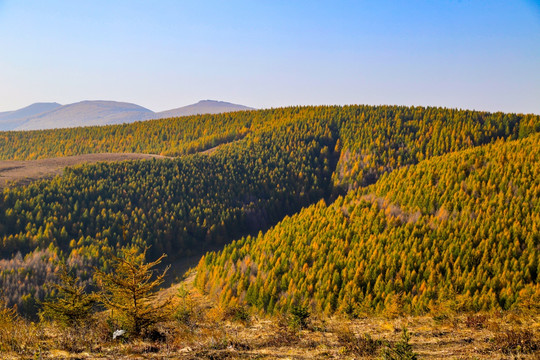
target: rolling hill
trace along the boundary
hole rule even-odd
[[[156,113],[152,118],[154,119],[169,118],[193,115],[208,114],[213,114],[249,110],[255,110],[253,108],[221,101],[207,100],[202,100],[197,103],[174,109]]]
[[[431,158],[450,159],[457,152],[500,141],[526,140],[540,130],[540,117],[535,115],[492,113],[440,108],[354,105],[343,106],[296,107],[176,118],[99,127],[0,133],[0,158],[21,160],[93,153],[130,152],[178,156],[172,159],[89,164],[66,170],[62,176],[21,187],[6,187],[0,200],[0,254],[7,260],[17,252],[30,259],[46,250],[50,257],[36,256],[47,264],[48,260],[63,256],[87,274],[89,265],[108,266],[103,252],[131,245],[152,247],[152,256],[165,252],[171,255],[188,256],[221,246],[246,235],[264,231],[284,218],[323,199],[329,203],[339,195],[355,196],[345,212],[354,210],[357,200],[369,209],[387,194],[372,188],[404,169],[423,169]],[[236,272],[243,248],[232,244],[215,263],[216,254],[205,258],[199,285],[227,303],[251,299],[249,303],[267,311],[285,311],[292,303],[276,304],[276,298],[288,283],[302,287],[294,278],[282,278],[288,268],[285,262],[274,270],[266,269],[264,288],[244,294],[251,284],[242,279],[243,289],[231,288],[224,292],[218,290],[235,281],[214,272],[223,264],[231,264],[233,279],[241,279],[244,273]],[[31,312],[36,301],[44,297],[42,279],[33,277],[30,270],[23,288],[16,272],[1,272],[2,286],[12,289],[10,301]],[[333,299],[315,299],[300,292],[294,301],[307,302],[320,312],[331,312],[342,309],[343,301],[339,290]],[[441,207],[438,200],[418,197],[420,209],[406,209],[407,219],[418,216],[420,225]],[[488,290],[470,287],[483,296],[479,307],[508,308],[517,298],[494,301]],[[387,309],[380,291],[381,283],[389,284],[385,277],[371,295],[377,297],[361,303],[379,310]],[[375,208],[370,216],[382,226],[371,229],[373,236],[386,235],[384,212]],[[347,224],[331,221],[327,230],[319,229],[322,237],[328,231],[335,233],[336,244],[349,236],[338,231]],[[429,273],[422,267],[423,274],[410,280],[408,291],[415,295]],[[411,312],[425,311],[427,298],[422,297],[406,309]],[[516,142],[511,148],[535,153],[535,147],[526,142]],[[524,284],[537,274],[530,269],[530,275],[511,273]],[[403,206],[401,197],[387,207],[391,213]],[[424,177],[407,183],[414,194]],[[340,278],[336,276],[324,294],[341,285]],[[313,286],[327,286],[329,278],[315,279]],[[220,145],[210,156],[193,154]],[[437,235],[422,228],[411,230],[428,237]],[[460,195],[456,179],[447,186]],[[303,238],[293,232],[286,239]],[[333,274],[334,268],[325,268],[324,274]],[[469,156],[485,161],[477,152]],[[325,221],[323,216],[320,221],[308,221],[311,225]],[[21,262],[20,267],[31,267],[30,263]],[[339,260],[326,259],[328,266]],[[302,226],[302,218],[296,217],[298,226]],[[471,230],[463,226],[464,237]],[[47,268],[41,261],[32,264]],[[411,231],[407,226],[398,231]],[[261,245],[266,241],[261,233]],[[274,258],[272,264],[282,264]]]
[[[96,274],[119,272],[115,255],[144,252],[136,261],[151,261],[167,254],[162,265],[176,267],[176,275],[200,257],[197,268],[180,284],[163,290],[157,298],[175,294],[171,313],[161,314],[149,329],[165,342],[144,335],[151,347],[132,342],[136,353],[160,351],[163,358],[170,358],[169,344],[178,341],[177,354],[194,350],[191,358],[249,358],[294,352],[304,358],[333,357],[373,355],[406,346],[397,337],[396,328],[409,327],[414,347],[429,359],[472,351],[488,359],[503,354],[537,351],[540,307],[540,236],[540,116],[424,107],[354,105],[297,107],[218,114],[196,115],[116,125],[49,130],[0,132],[0,177],[17,178],[17,171],[37,170],[34,182],[7,185],[0,193],[0,315],[0,345],[5,349],[41,349],[52,340],[35,335],[30,348],[24,334],[41,329],[55,334],[57,345],[78,353],[100,351],[106,346],[116,355],[119,346],[110,341],[114,329],[130,327],[125,314],[88,307],[78,345],[72,345],[72,326],[60,327],[63,317],[53,314],[37,316],[43,304],[67,304],[69,313],[80,301],[66,301],[71,295],[94,300],[96,286],[104,288]],[[43,174],[35,165],[47,167],[56,178],[38,180]],[[62,260],[69,266],[69,279],[58,275]],[[231,331],[234,322],[242,321],[240,332]],[[102,294],[96,298],[102,307],[109,298]],[[82,161],[90,163],[61,168]],[[402,341],[409,341],[403,329]]]
[[[152,111],[134,104],[109,101],[84,101],[76,103],[62,106],[45,113],[30,117],[24,120],[25,121],[14,129],[19,130],[25,130],[46,129],[72,127],[83,126],[117,124],[144,120],[153,113]]]
[[[145,120],[167,118],[201,114],[212,114],[253,109],[248,107],[220,101],[204,100],[195,104],[157,113],[135,104],[110,101],[86,101],[65,105],[54,103],[37,103],[16,111],[0,113],[0,130],[32,130],[107,125],[129,123]]]

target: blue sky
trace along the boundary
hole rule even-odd
[[[320,104],[376,104],[431,105],[494,111],[529,112],[540,114],[540,1],[476,1],[472,0],[434,1],[279,1],[201,1],[110,1],[0,0],[0,111],[14,110],[34,102],[55,101],[65,104],[88,99],[100,99],[132,102],[159,111],[189,104],[202,99],[224,100],[256,107]]]

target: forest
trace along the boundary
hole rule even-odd
[[[357,317],[372,313],[400,315],[427,313],[441,306],[458,311],[508,310],[514,307],[535,308],[540,304],[540,265],[538,252],[540,221],[540,136],[534,135],[525,139],[488,145],[429,159],[414,166],[401,168],[385,175],[374,185],[353,191],[329,205],[323,200],[285,219],[269,231],[254,237],[245,237],[228,245],[221,252],[205,254],[197,269],[197,287],[227,305],[245,303],[268,312],[288,311],[295,306],[304,306],[326,314],[340,312]]]
[[[344,312],[357,315],[370,310],[381,312],[399,308],[408,313],[421,313],[458,293],[473,309],[510,308],[538,289],[538,238],[535,234],[538,218],[536,133],[540,131],[539,115],[493,113],[430,107],[378,106],[342,106],[296,107],[168,119],[101,127],[0,133],[0,159],[32,159],[100,152],[138,152],[170,155],[175,158],[86,165],[67,168],[62,176],[24,186],[8,186],[0,196],[0,281],[8,305],[17,305],[20,312],[32,318],[50,292],[41,285],[54,277],[58,260],[66,260],[90,286],[94,282],[90,268],[109,269],[108,253],[132,245],[148,249],[149,261],[167,252],[170,261],[226,246],[222,252],[207,254],[198,266],[197,286],[225,304],[246,304],[271,313],[301,304],[323,313]],[[199,153],[212,148],[211,154]]]

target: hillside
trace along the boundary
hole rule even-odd
[[[151,246],[152,256],[163,253],[189,255],[226,243],[231,239],[263,229],[328,194],[331,180],[331,169],[324,164],[335,164],[337,157],[330,151],[335,145],[335,136],[328,127],[321,125],[308,128],[305,122],[259,134],[259,139],[247,139],[219,148],[211,156],[193,155],[172,159],[82,165],[66,170],[63,176],[50,180],[36,182],[26,187],[6,188],[0,202],[0,235],[2,239],[1,256],[10,260],[18,251],[27,259],[36,259],[28,262],[16,262],[18,268],[30,271],[23,274],[0,268],[0,283],[7,291],[10,304],[15,303],[32,313],[34,297],[24,297],[30,293],[43,297],[42,283],[48,271],[37,271],[38,268],[54,268],[53,260],[63,255],[83,272],[87,272],[89,265],[107,266],[107,258],[101,255],[106,251],[128,245]],[[39,261],[44,250],[49,255]],[[21,275],[27,278],[21,286]]]
[[[116,124],[144,120],[154,113],[150,110],[134,104],[120,102],[106,101],[83,101],[76,103],[62,106],[50,111],[34,116],[26,118],[15,130],[25,130],[46,129],[84,126]]]
[[[184,117],[99,127],[0,133],[0,155],[5,165],[0,174],[14,176],[17,171],[39,171],[39,164],[56,177],[5,186],[0,195],[0,332],[0,353],[57,358],[232,358],[370,358],[406,348],[428,358],[475,356],[484,359],[515,354],[532,360],[538,351],[540,287],[539,283],[540,171],[540,116],[534,115],[492,113],[440,108],[358,105],[344,106],[297,107]],[[142,303],[150,307],[173,295],[164,312],[147,323],[146,333],[135,332],[127,315],[107,307],[114,298],[103,290],[102,274],[119,269],[117,257],[132,251],[145,251],[132,270],[167,253],[162,265],[183,269],[208,250],[187,280]],[[71,310],[93,298],[80,324],[52,314],[37,316],[47,303],[65,304],[71,293],[79,299],[68,304],[68,316],[82,314]],[[111,341],[114,330],[128,329],[128,338]],[[62,262],[66,262],[72,280],[62,278]],[[77,283],[76,292],[64,291]],[[166,284],[181,278],[168,277]]]
[[[86,164],[98,162],[112,162],[139,159],[144,159],[163,158],[162,156],[156,155],[125,153],[106,153],[104,154],[90,154],[57,158],[36,160],[20,161],[0,161],[0,190],[12,183],[19,185],[28,184],[37,180],[52,178],[57,175],[61,175],[65,168],[81,164]]]
[[[321,107],[299,107],[186,117],[102,127],[0,133],[0,156],[6,159],[31,159],[93,153],[131,152],[181,156],[173,159],[80,165],[51,180],[38,181],[27,186],[5,188],[0,199],[0,253],[6,261],[12,261],[18,252],[22,260],[14,262],[16,269],[35,269],[28,272],[2,271],[1,285],[10,289],[9,304],[18,304],[21,311],[35,312],[35,302],[45,296],[42,277],[52,271],[54,259],[64,257],[77,266],[84,275],[92,265],[108,266],[102,253],[129,245],[151,246],[151,257],[166,252],[175,261],[221,246],[243,236],[266,230],[283,218],[323,199],[330,202],[339,195],[374,184],[388,173],[452,152],[498,141],[524,138],[540,129],[540,117],[535,115],[492,113],[436,108],[385,106]],[[211,156],[191,154],[212,148]],[[335,310],[337,302],[328,309]]]
[[[201,261],[197,269],[197,284],[200,289],[218,299],[223,305],[248,304],[268,312],[285,311],[296,305],[301,305],[322,313],[342,312],[353,316],[363,316],[368,313],[391,314],[422,314],[441,306],[463,311],[506,310],[516,306],[537,307],[540,302],[540,264],[539,260],[540,196],[540,135],[534,135],[525,139],[480,147],[426,160],[414,166],[401,168],[385,175],[374,185],[353,192],[329,205],[322,201],[281,222],[267,233],[241,239],[227,246],[220,253],[208,253]]]

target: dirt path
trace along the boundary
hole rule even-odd
[[[101,153],[97,154],[91,154],[35,160],[23,161],[18,161],[6,160],[0,161],[0,191],[10,183],[13,183],[25,185],[36,180],[51,178],[62,173],[64,168],[84,163],[109,162],[131,160],[143,160],[167,158],[168,157],[158,155],[131,153]]]

